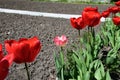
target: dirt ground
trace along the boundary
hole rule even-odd
[[[25,16],[21,15],[10,14],[0,13],[1,18],[0,19],[0,38],[1,36],[0,42],[4,43],[4,40],[9,39],[18,39],[22,37],[27,37],[27,38],[35,36],[38,36],[42,43],[42,49],[37,58],[34,62],[29,64],[29,68],[31,75],[31,80],[53,80],[51,79],[55,80],[55,69],[54,65],[53,52],[55,51],[57,52],[59,48],[56,47],[53,42],[53,38],[57,35],[59,35],[66,34],[69,39],[69,44],[72,43],[74,38],[72,37],[76,37],[77,33],[76,30],[72,29],[70,25],[69,20],[61,19],[50,18],[38,17]],[[24,68],[24,64],[22,64],[18,65],[14,63],[10,70],[9,74],[7,78],[7,80],[26,80],[26,73]]]
[[[65,34],[68,38],[69,40],[68,45],[73,43],[74,42],[75,42],[77,35],[77,31],[71,27],[70,22],[69,20],[65,19],[50,18],[42,17],[36,17],[23,15],[13,14],[0,13],[0,37],[1,37],[0,41],[3,45],[5,39],[18,39],[22,37],[26,37],[27,38],[35,36],[38,36],[42,44],[42,48],[41,51],[34,62],[28,64],[31,78],[31,80],[55,80],[56,76],[55,75],[55,70],[53,54],[54,50],[57,53],[59,50],[59,48],[55,46],[53,42],[53,38],[57,35],[60,35]],[[59,3],[41,2],[34,2],[23,0],[0,0],[0,7],[3,8],[19,9],[24,10],[39,11],[43,12],[62,13],[76,14],[80,14],[82,10],[85,6],[89,6],[86,4],[71,4]],[[10,69],[8,77],[7,76],[6,80],[27,80],[27,76],[25,71],[24,64],[19,64],[13,63],[12,67]],[[100,12],[104,10],[109,6],[112,6],[110,5],[91,5],[94,6],[98,6]],[[66,47],[68,47],[67,45]]]

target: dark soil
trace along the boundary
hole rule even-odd
[[[70,24],[69,20],[64,19],[50,18],[40,17],[36,17],[21,15],[12,14],[0,13],[0,37],[1,37],[0,41],[3,45],[5,39],[18,39],[22,37],[26,37],[27,38],[35,36],[38,36],[42,43],[42,47],[41,51],[34,62],[29,64],[28,63],[30,72],[31,80],[55,80],[55,70],[53,54],[54,50],[57,53],[59,50],[59,48],[55,46],[53,42],[53,38],[57,35],[61,35],[64,34],[68,37],[69,41],[68,45],[76,41],[77,34],[77,30],[73,29]],[[0,0],[0,7],[3,8],[20,9],[25,10],[38,11],[45,12],[60,13],[79,14],[80,14],[82,10],[85,6],[89,6],[86,4],[68,4],[62,3],[38,2],[34,2],[23,0]],[[8,77],[5,79],[10,80],[27,80],[27,76],[25,71],[24,64],[19,64],[13,63],[12,67],[10,69]],[[112,6],[110,5],[91,5],[94,6],[98,6],[100,12],[104,10],[109,6]],[[67,45],[66,47],[68,47]]]

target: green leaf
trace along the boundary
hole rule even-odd
[[[55,53],[54,52],[54,56],[55,64],[57,72],[61,71],[60,70],[61,65],[60,64],[58,59]]]
[[[107,69],[106,76],[106,80],[111,80],[111,78],[108,70]]]
[[[107,55],[106,62],[108,64],[112,64],[113,63],[115,58],[116,58],[117,54],[117,51],[113,49],[112,50],[111,49]]]
[[[101,61],[101,67],[100,68],[101,72],[101,76],[104,77],[105,75],[104,66]]]
[[[64,64],[64,57],[62,52],[60,52],[60,60],[62,67]]]
[[[95,72],[95,77],[97,80],[101,80],[102,78],[101,73],[101,69],[99,67]]]
[[[77,80],[75,79],[68,79],[71,80]]]
[[[92,60],[92,55],[90,54],[86,51],[86,66],[89,67]]]
[[[91,62],[90,64],[89,71],[91,71],[91,70],[94,66],[94,62]]]
[[[79,78],[82,79],[83,75],[82,76],[82,71],[77,65],[77,67],[79,71],[79,76],[80,74]]]
[[[78,66],[81,68],[81,63],[77,56],[74,54],[73,55],[73,56]]]
[[[94,63],[94,68],[97,69],[100,65],[100,64],[99,60],[95,60]]]
[[[64,80],[64,73],[62,72],[64,72],[62,67],[61,72],[61,79]]]
[[[108,64],[112,64],[114,62],[114,58],[112,57],[107,57],[106,62]]]
[[[77,80],[82,80],[79,75],[77,78]]]
[[[84,76],[84,80],[89,80],[90,78],[90,72],[88,70]]]
[[[101,67],[97,68],[97,70],[95,72],[95,78],[98,80],[104,79],[105,74],[104,67],[101,61],[98,60],[98,65]]]
[[[111,44],[112,47],[114,47],[114,38],[109,32],[108,35],[107,35]]]

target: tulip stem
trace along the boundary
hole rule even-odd
[[[81,33],[80,35],[80,30],[78,30],[78,34],[80,38]]]
[[[63,47],[61,47],[61,51],[63,52]]]
[[[26,61],[25,64],[25,68],[27,73],[28,79],[29,80],[30,80],[30,77],[28,67]]]
[[[81,38],[81,33],[79,29],[78,32],[79,41],[78,41],[80,45],[80,49],[82,49]]]
[[[93,27],[91,27],[91,28],[93,39],[95,42],[95,31]]]
[[[115,47],[116,35],[116,28],[114,31],[114,45]]]
[[[88,38],[87,36],[88,40],[88,43],[90,43],[90,34],[91,30],[90,32],[90,26],[88,26]]]
[[[78,37],[79,41],[77,42],[81,42],[80,41],[81,34],[79,29],[78,31]]]

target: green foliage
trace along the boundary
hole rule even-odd
[[[57,73],[59,80],[111,80],[111,75],[114,71],[115,72],[120,75],[120,68],[119,70],[120,64],[120,31],[119,27],[115,26],[112,22],[113,21],[106,21],[101,28],[99,32],[95,35],[94,29],[92,27],[91,30],[84,34],[80,40],[80,46],[82,46],[83,47],[79,47],[78,43],[74,45],[74,49],[67,50],[67,55],[63,57],[63,53],[60,52],[60,53],[59,57],[55,56],[55,61]]]
[[[64,80],[64,71],[63,73],[64,69],[64,60],[63,53],[61,51],[59,57],[60,55],[59,59],[54,52],[55,64],[57,72],[57,76],[58,76],[60,80]]]
[[[111,2],[117,2],[119,0],[111,0]]]

